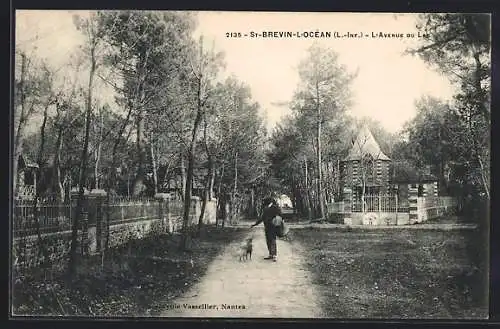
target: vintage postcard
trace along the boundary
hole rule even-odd
[[[491,43],[491,18],[489,14],[421,13],[260,12],[105,10],[100,11],[16,10],[15,17],[12,171],[11,255],[11,317],[76,316],[94,318],[149,317],[169,318],[392,319],[488,319],[489,310],[489,255]]]

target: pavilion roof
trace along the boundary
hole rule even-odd
[[[360,160],[364,156],[368,154],[372,156],[376,160],[383,160],[390,161],[389,157],[383,153],[379,145],[375,139],[367,125],[364,125],[358,134],[348,155],[344,160],[345,161]]]

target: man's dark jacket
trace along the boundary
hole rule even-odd
[[[271,206],[264,208],[263,213],[261,217],[254,225],[259,225],[262,221],[267,232],[269,230],[272,228],[272,219],[277,216],[281,216],[281,210],[277,205],[273,204]]]

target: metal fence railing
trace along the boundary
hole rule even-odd
[[[14,205],[12,222],[14,237],[38,234],[38,229],[41,234],[68,231],[72,229],[73,220],[76,216],[76,198],[70,201],[64,202],[53,200],[38,200],[36,210],[34,207],[34,200],[16,199]],[[160,204],[160,200],[149,198],[125,197],[111,197],[107,205],[107,199],[103,198],[100,206],[85,201],[85,211],[88,211],[89,222],[94,220],[98,210],[103,219],[107,219],[109,214],[109,220],[111,225],[123,222],[136,221],[160,218],[162,212],[169,212],[170,216],[175,217],[182,217],[183,213],[183,204],[182,200],[170,200],[165,203],[162,211]],[[193,211],[191,211],[191,221],[197,221]],[[192,210],[194,209],[196,200],[191,203]]]
[[[399,198],[395,195],[368,195],[352,200],[352,212],[387,212],[391,213],[400,212],[407,212],[409,207],[408,200],[403,199]]]
[[[152,218],[160,218],[160,205],[158,200],[147,198],[112,197],[109,204],[109,210],[104,208],[104,218],[109,214],[109,219],[110,223],[122,222],[125,221],[142,220]]]
[[[24,234],[28,235],[37,234],[39,229],[41,234],[71,230],[73,218],[75,214],[74,211],[76,207],[76,200],[72,200],[71,202],[62,202],[41,200],[37,202],[37,206],[35,210],[34,205],[34,200],[16,200],[15,203],[13,215],[13,228],[14,236],[18,236]]]
[[[35,186],[31,185],[24,185],[26,186],[22,186],[18,187],[18,190],[16,196],[17,198],[30,199],[32,200],[34,198],[35,194]]]
[[[344,203],[349,201],[340,201],[328,204],[327,207],[329,214],[336,214],[344,213],[348,208],[352,212],[374,212],[405,213],[409,212],[409,200],[406,198],[400,198],[395,195],[364,195],[366,196],[356,198],[350,202],[350,207]],[[417,197],[417,208],[420,209],[439,208],[450,209],[457,206],[457,200],[452,197],[444,197],[426,196],[426,197]]]
[[[347,210],[354,212],[386,212],[393,213],[397,212],[400,213],[409,211],[409,203],[407,199],[403,198],[399,198],[395,195],[365,195],[365,196],[356,198],[351,201],[340,201],[328,204],[327,208],[329,214],[339,213],[343,213]],[[350,205],[345,204],[349,202]]]

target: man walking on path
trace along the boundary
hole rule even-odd
[[[277,261],[277,252],[276,241],[277,233],[275,228],[272,223],[273,218],[277,216],[281,216],[281,210],[276,201],[272,198],[267,197],[263,201],[263,213],[260,219],[254,224],[250,227],[254,227],[258,225],[262,222],[264,223],[265,232],[267,247],[269,252],[269,256],[264,259],[270,260]]]
[[[160,316],[165,317],[232,318],[317,318],[323,315],[316,283],[312,281],[314,277],[306,264],[304,247],[296,241],[293,243],[277,241],[280,251],[280,263],[274,263],[264,260],[248,262],[240,262],[238,257],[242,239],[234,240],[208,267],[205,275],[181,296],[169,300]],[[256,234],[254,241],[254,253],[264,256],[267,249],[263,234]],[[252,232],[248,232],[248,237],[253,236]],[[247,223],[246,228],[253,224]],[[212,304],[215,308],[208,308]]]

